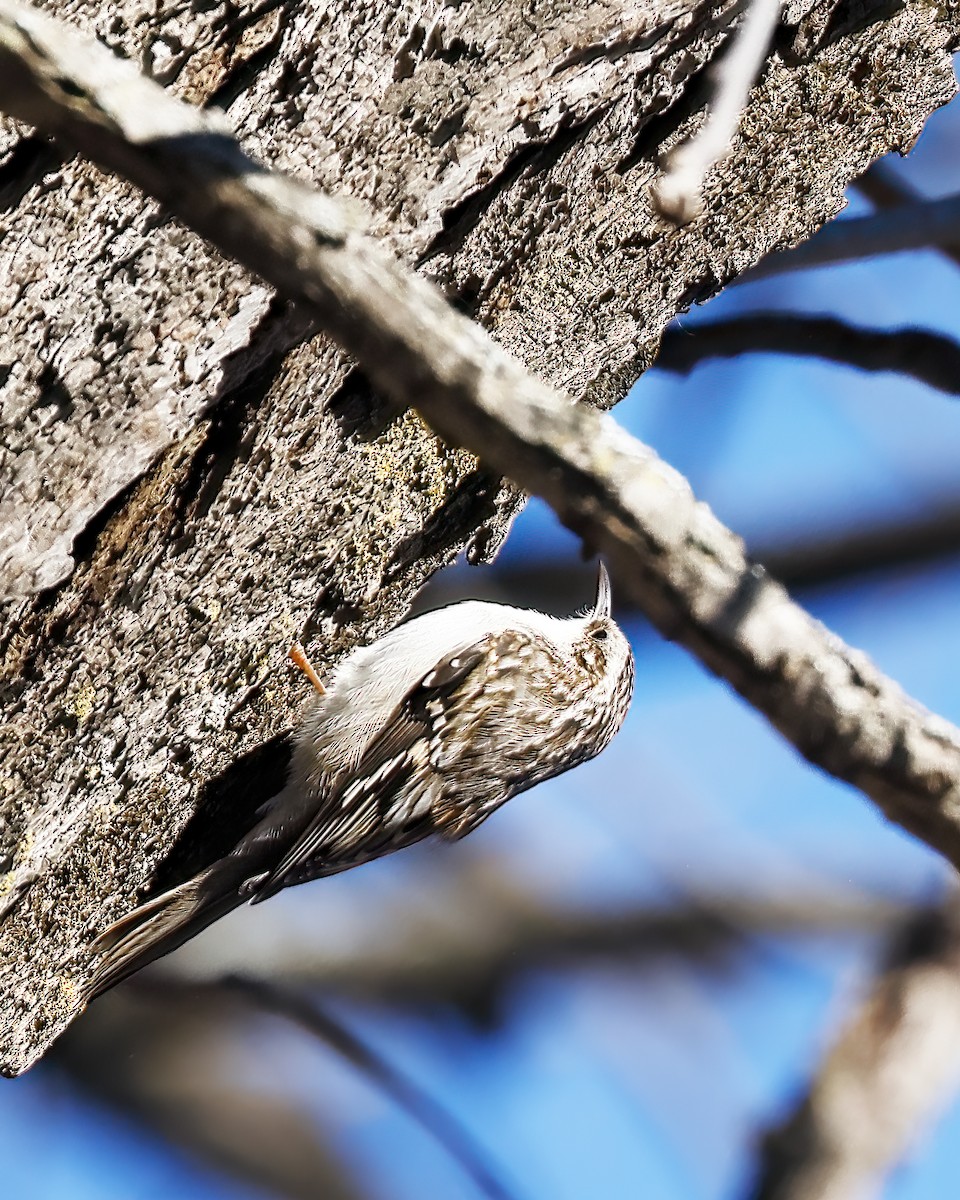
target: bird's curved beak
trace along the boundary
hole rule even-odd
[[[598,619],[603,618],[609,618],[611,611],[611,591],[609,574],[601,561],[599,568],[597,595],[594,610],[594,617]]]

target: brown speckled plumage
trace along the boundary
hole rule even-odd
[[[597,600],[591,612],[566,620],[499,605],[467,602],[420,616],[344,659],[326,692],[315,697],[303,717],[286,786],[269,804],[258,823],[229,854],[184,884],[135,910],[98,938],[99,961],[88,989],[92,997],[181,943],[243,901],[261,902],[285,887],[341,871],[402,848],[434,833],[451,840],[467,835],[508,799],[595,756],[608,744],[624,720],[634,686],[634,664],[626,639],[610,616],[609,583],[602,567]]]

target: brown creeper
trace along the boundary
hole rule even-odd
[[[317,689],[298,730],[287,784],[261,811],[261,819],[230,853],[185,883],[144,904],[106,931],[96,942],[102,955],[87,992],[92,998],[141,966],[172,950],[245,900],[258,903],[285,887],[344,870],[409,845],[433,833],[453,840],[468,834],[509,798],[600,753],[624,721],[633,687],[635,666],[627,640],[610,615],[609,578],[601,565],[596,603],[588,613],[564,619],[498,604],[467,601],[418,616],[368,646],[357,648],[340,663],[327,690],[300,656]]]

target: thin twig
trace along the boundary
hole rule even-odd
[[[960,345],[951,338],[921,329],[874,330],[859,328],[837,318],[759,312],[735,318],[683,329],[673,326],[664,336],[653,368],[686,375],[702,362],[712,358],[730,358],[746,353],[766,352],[825,359],[872,372],[889,371],[908,376],[950,395],[960,395]]]
[[[346,351],[357,358],[373,383],[400,405],[413,405],[440,436],[481,456],[487,465],[544,498],[590,548],[604,553],[618,580],[665,636],[681,642],[771,721],[810,761],[867,793],[885,813],[957,864],[960,860],[960,730],[914,703],[864,655],[846,646],[790,599],[783,588],[746,557],[742,541],[697,500],[686,480],[605,415],[578,405],[531,375],[422,279],[361,234],[357,212],[322,194],[270,172],[246,156],[225,130],[224,119],[178,102],[95,42],[88,42],[13,0],[0,0],[0,109],[36,125],[147,190],[211,242],[302,304]]]
[[[852,182],[852,187],[873,204],[874,208],[881,211],[908,206],[924,202],[925,197],[902,177],[901,173],[893,169],[885,158],[875,163],[866,171]]]
[[[385,1092],[443,1147],[473,1181],[480,1192],[494,1200],[515,1200],[515,1194],[505,1183],[498,1169],[492,1166],[488,1155],[449,1111],[315,1001],[276,984],[240,975],[228,975],[208,985],[238,994],[261,1010],[284,1018],[329,1045]]]
[[[677,224],[686,224],[704,211],[703,186],[708,171],[728,154],[750,91],[758,76],[768,52],[781,9],[780,0],[751,0],[741,24],[734,35],[733,46],[714,66],[714,93],[705,121],[697,134],[671,151],[663,172],[653,186],[652,195],[659,211]]]
[[[738,285],[794,271],[855,261],[876,256],[926,248],[939,249],[960,244],[960,196],[954,195],[940,199],[915,203],[864,217],[835,220],[826,225],[807,241],[793,249],[772,253],[737,279]]]

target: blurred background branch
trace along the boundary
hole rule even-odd
[[[881,160],[870,167],[854,184],[857,191],[880,211],[922,204],[925,197],[901,173],[894,169],[889,162]],[[956,243],[948,242],[938,245],[937,250],[955,263],[960,264],[960,238]]]
[[[301,1093],[282,1079],[288,1057],[264,1043],[252,1062],[236,1052],[254,1033],[248,1005],[241,998],[217,992],[145,997],[118,992],[96,1008],[58,1044],[51,1066],[96,1103],[109,1106],[190,1156],[283,1200],[315,1200],[318,1195],[335,1200],[362,1200],[370,1193],[329,1143],[322,1124],[313,1117]]]
[[[206,952],[196,953],[197,942],[101,999],[54,1047],[47,1065],[97,1102],[108,1104],[190,1155],[290,1200],[321,1194],[341,1200],[367,1195],[349,1164],[332,1151],[321,1124],[309,1118],[304,1097],[282,1066],[316,1052],[265,1036],[259,1019],[280,1016],[312,1041],[321,1042],[396,1104],[452,1155],[484,1195],[503,1198],[515,1194],[486,1154],[439,1099],[398,1069],[336,1017],[319,996],[372,1004],[382,1012],[405,1005],[427,1013],[451,1004],[491,1031],[503,1019],[508,995],[530,971],[580,971],[604,959],[648,974],[663,957],[702,962],[734,979],[748,964],[757,939],[848,934],[871,937],[902,925],[907,906],[848,890],[823,890],[804,899],[797,894],[687,897],[678,906],[605,914],[563,912],[496,878],[488,869],[451,880],[449,903],[395,911],[378,920],[371,939],[344,947],[315,928],[298,941],[280,914],[269,928],[233,947],[229,922],[208,933]],[[269,977],[197,976],[244,952]],[[322,1055],[310,1070],[325,1070]]]
[[[366,1042],[312,998],[303,993],[267,980],[235,975],[216,980],[204,989],[235,994],[258,1011],[290,1021],[311,1037],[326,1043],[402,1108],[429,1133],[458,1164],[474,1183],[479,1193],[493,1200],[513,1200],[513,1193],[489,1155],[447,1110],[412,1080],[387,1061]]]
[[[794,356],[821,358],[869,372],[887,371],[906,375],[949,395],[960,395],[960,344],[942,335],[919,329],[878,330],[861,328],[836,318],[786,314],[775,312],[757,312],[723,321],[704,323],[688,328],[674,326],[665,333],[654,368],[684,375],[708,358],[731,358],[750,353],[779,353]]]
[[[757,938],[882,933],[904,916],[905,902],[870,895],[857,888],[811,887],[805,896],[794,888],[773,892],[686,893],[673,901],[619,906],[612,912],[573,908],[552,896],[546,897],[489,863],[434,881],[429,889],[362,922],[352,938],[325,936],[323,928],[292,926],[282,910],[257,909],[257,922],[230,920],[146,972],[158,981],[201,982],[245,963],[260,976],[382,1005],[452,1005],[483,1025],[497,1020],[508,991],[530,972],[578,967],[606,960],[640,965],[666,957],[730,965],[731,956]]]
[[[764,1136],[759,1177],[753,1200],[869,1200],[880,1195],[888,1175],[917,1144],[960,1089],[960,902],[955,894],[944,907],[917,914],[893,939],[887,960],[858,1009],[844,1021],[844,1027],[791,1116]]]
[[[798,247],[769,255],[759,264],[742,275],[739,282],[744,284],[795,271],[807,270],[817,266],[844,263],[917,249],[942,249],[951,255],[960,239],[960,196],[953,195],[933,200],[921,200],[897,206],[870,216],[848,218],[831,223]],[[892,192],[884,192],[884,198],[892,197]]]

